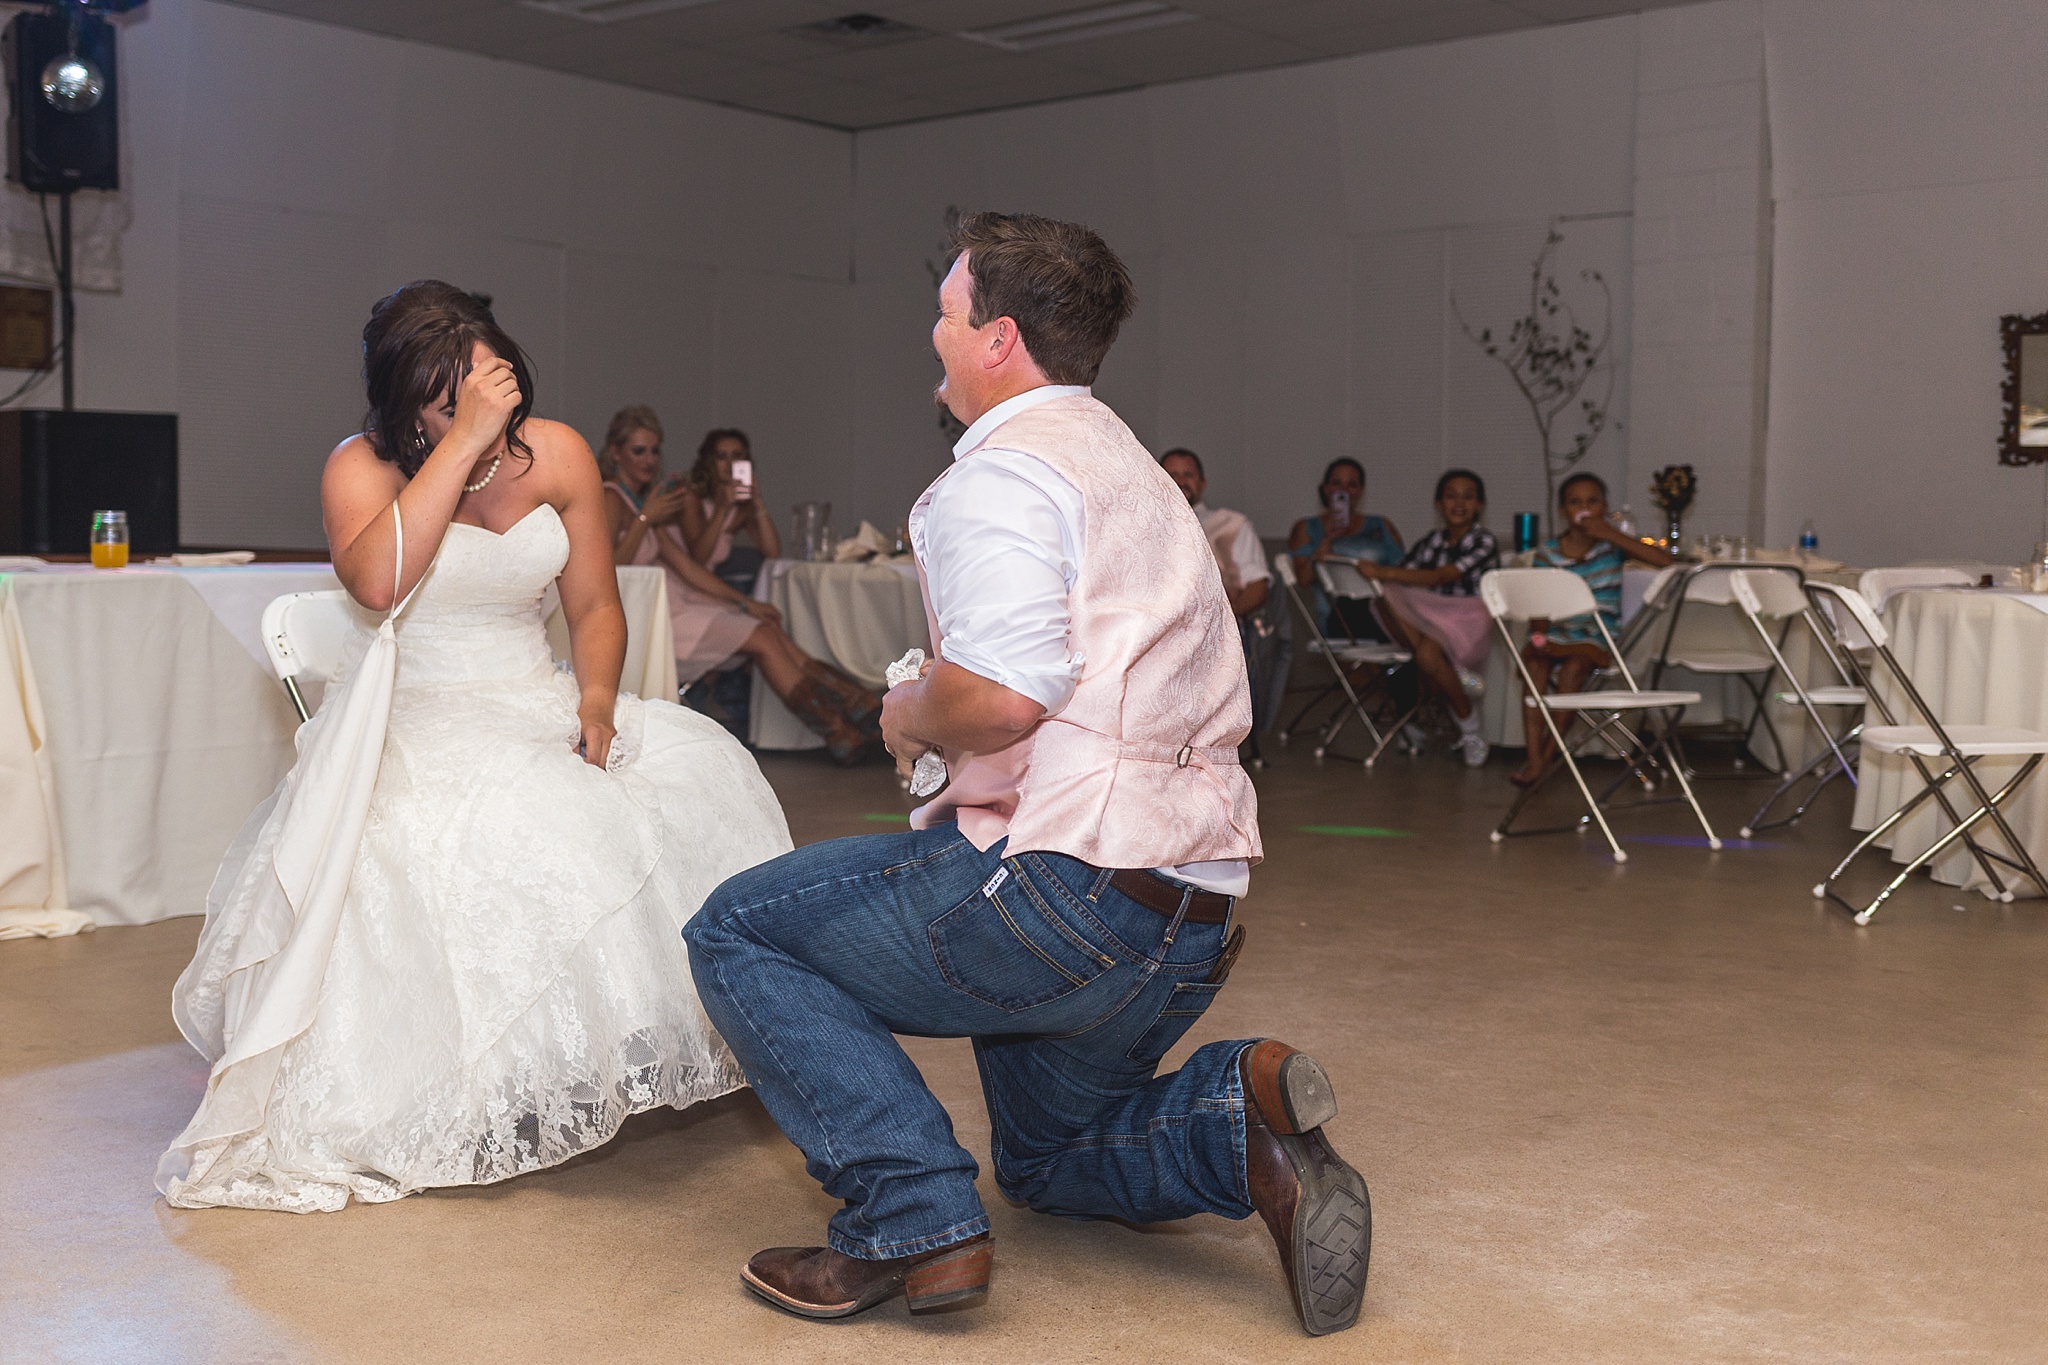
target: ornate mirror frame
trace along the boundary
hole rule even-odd
[[[2004,350],[2005,373],[2002,389],[2003,405],[1999,460],[2002,465],[2023,466],[2048,462],[2048,444],[2021,445],[2021,395],[2023,340],[2030,336],[2048,335],[2048,313],[2030,316],[2014,314],[2000,316],[2000,332]]]

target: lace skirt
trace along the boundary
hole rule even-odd
[[[661,1105],[683,1106],[738,1088],[743,1078],[698,1005],[679,931],[719,881],[791,847],[779,805],[749,755],[712,721],[670,704],[620,700],[620,761],[607,773],[574,755],[576,691],[570,679],[551,673],[508,685],[402,688],[396,693],[371,807],[311,1024],[252,1078],[218,1067],[191,1125],[159,1163],[158,1185],[172,1204],[312,1211],[396,1198],[426,1187],[492,1182],[554,1164],[608,1140],[628,1114]],[[281,819],[293,798],[297,769],[250,821],[218,874],[197,954],[175,990],[174,1011],[187,1038],[216,1061],[259,979],[255,968],[291,930],[271,866]]]

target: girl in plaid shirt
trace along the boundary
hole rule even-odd
[[[1358,572],[1382,585],[1377,614],[1391,637],[1413,651],[1419,672],[1443,699],[1460,727],[1459,749],[1469,767],[1483,766],[1489,753],[1472,699],[1484,689],[1480,676],[1491,642],[1491,621],[1475,594],[1482,575],[1499,564],[1498,544],[1492,533],[1478,523],[1485,506],[1484,480],[1470,470],[1453,469],[1438,478],[1434,502],[1443,524],[1410,548],[1399,567],[1358,562]]]

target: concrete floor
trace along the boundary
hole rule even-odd
[[[1392,761],[1375,774],[1288,754],[1260,777],[1268,855],[1244,911],[1251,936],[1230,988],[1175,1055],[1213,1038],[1270,1033],[1312,1050],[1334,1073],[1343,1105],[1335,1140],[1372,1184],[1376,1237],[1365,1317],[1354,1332],[1316,1342],[1297,1333],[1264,1230],[1214,1218],[1147,1230],[1051,1220],[1009,1208],[988,1188],[999,1252],[996,1294],[980,1311],[913,1321],[897,1302],[843,1325],[810,1324],[770,1312],[741,1292],[735,1271],[756,1247],[813,1240],[832,1209],[750,1095],[637,1119],[608,1148],[548,1173],[329,1215],[170,1210],[152,1196],[153,1160],[191,1112],[206,1069],[173,1032],[165,997],[197,934],[197,918],[0,949],[0,1361],[43,1362],[888,1360],[892,1361],[2039,1361],[2048,1353],[2048,908],[1994,905],[1920,880],[1864,931],[1810,901],[1806,889],[1847,843],[1841,794],[1765,846],[1724,851],[1646,841],[1621,870],[1571,834],[1490,846],[1485,833],[1508,797],[1504,764],[1470,774],[1445,759]],[[800,842],[872,830],[904,806],[885,770],[839,773],[807,757],[766,761]],[[985,1150],[986,1126],[965,1045],[911,1044],[971,1149]],[[1758,796],[1753,781],[1707,784],[1709,812],[1732,830]],[[1663,807],[1628,826],[1650,836],[1688,834],[1677,810]],[[1393,828],[1402,838],[1304,832],[1334,824]]]

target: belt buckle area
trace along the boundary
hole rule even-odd
[[[1194,747],[1189,743],[1182,746],[1175,756],[1175,765],[1179,768],[1185,768],[1189,766],[1194,754]]]

